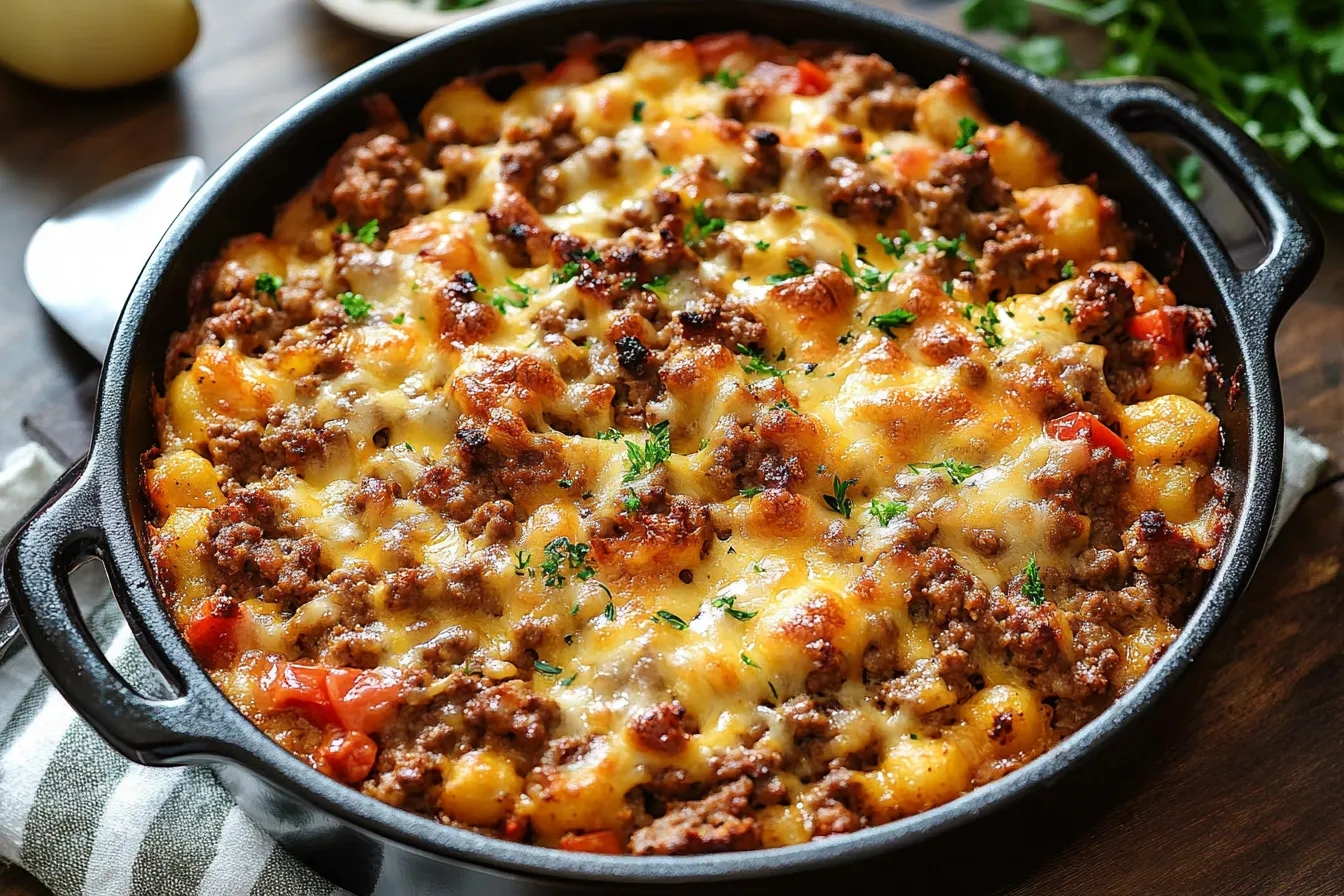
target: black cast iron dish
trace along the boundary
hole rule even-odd
[[[251,817],[329,878],[360,893],[518,893],[586,884],[720,883],[835,866],[927,841],[1049,782],[1113,736],[1155,700],[1189,664],[1251,576],[1270,522],[1280,472],[1282,421],[1271,334],[1289,303],[1303,291],[1319,265],[1322,237],[1258,146],[1217,112],[1169,84],[1153,82],[1067,84],[1039,77],[963,40],[890,13],[835,0],[559,0],[525,4],[407,43],[341,77],[283,115],[226,162],[180,215],[145,268],[119,324],[104,370],[93,449],[84,463],[65,475],[11,547],[3,569],[24,633],[58,689],[118,751],[143,764],[209,764]],[[560,852],[490,839],[401,812],[327,779],[270,741],[231,705],[196,664],[149,583],[143,541],[145,511],[138,484],[139,455],[153,443],[150,401],[170,333],[186,324],[185,298],[191,276],[232,235],[271,228],[274,205],[299,190],[349,134],[366,126],[360,98],[386,90],[411,120],[434,88],[458,74],[510,62],[552,58],[566,36],[591,29],[604,36],[683,37],[735,28],[787,39],[836,39],[882,54],[925,84],[965,65],[996,120],[1021,120],[1041,132],[1060,153],[1072,180],[1097,172],[1100,190],[1118,200],[1140,243],[1135,255],[1159,275],[1173,271],[1173,287],[1185,302],[1211,308],[1218,323],[1213,343],[1225,380],[1211,398],[1225,430],[1222,462],[1231,473],[1235,523],[1227,537],[1225,557],[1179,639],[1137,686],[1088,727],[1023,769],[934,810],[891,824],[785,849],[683,858],[598,856]],[[1240,271],[1172,180],[1126,137],[1125,129],[1167,131],[1193,142],[1239,189],[1269,239],[1268,256],[1254,270]],[[145,652],[179,691],[175,700],[152,700],[131,690],[104,660],[74,610],[67,575],[73,564],[91,555],[102,557],[123,611]]]

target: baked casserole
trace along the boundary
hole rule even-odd
[[[193,652],[227,696],[272,739],[319,770],[394,806],[497,837],[592,853],[677,854],[781,846],[876,825],[929,809],[1022,766],[1089,721],[1134,683],[1173,640],[1218,558],[1228,517],[1217,419],[1205,406],[1210,318],[1129,257],[1132,241],[1115,204],[1086,183],[1065,182],[1057,155],[1027,126],[990,121],[963,73],[922,88],[879,56],[733,34],[622,46],[623,67],[603,73],[615,48],[579,39],[563,62],[458,79],[438,90],[411,126],[386,97],[369,101],[372,125],[343,144],[313,183],[279,210],[272,234],[239,236],[194,281],[192,325],[172,342],[156,407],[159,447],[144,458],[152,564],[161,592]]]

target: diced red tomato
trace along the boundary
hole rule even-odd
[[[1085,438],[1091,446],[1105,447],[1118,457],[1127,460],[1132,457],[1132,453],[1122,438],[1105,425],[1095,416],[1086,412],[1074,412],[1046,423],[1045,430],[1050,437],[1064,441]]]
[[[560,843],[560,848],[569,851],[603,854],[620,854],[622,850],[616,832],[609,830],[602,830],[593,832],[580,834],[567,834],[562,837]]]
[[[1182,325],[1178,317],[1167,307],[1138,314],[1131,318],[1127,324],[1127,331],[1132,337],[1153,343],[1155,356],[1159,359],[1168,359],[1180,356],[1185,353],[1185,339]]]
[[[329,776],[348,784],[358,783],[368,776],[377,758],[378,746],[368,735],[362,733],[333,731],[329,734],[319,751],[316,761],[319,769]]]
[[[798,75],[798,81],[793,90],[795,94],[803,96],[815,96],[826,92],[831,86],[830,78],[822,69],[808,59],[801,59],[795,64]]]
[[[187,641],[193,653],[209,666],[217,665],[237,650],[237,632],[240,619],[237,604],[212,597],[203,602],[186,626],[184,632]]]
[[[511,815],[504,822],[502,834],[503,838],[515,842],[521,842],[524,837],[527,833],[529,826],[529,822],[526,816]]]
[[[337,717],[327,692],[326,681],[330,669],[321,666],[280,660],[271,662],[263,670],[258,682],[257,703],[259,709],[266,712],[290,710],[296,711],[315,724],[323,726],[337,724]]]
[[[327,674],[325,682],[326,693],[340,726],[350,731],[368,733],[376,731],[389,721],[395,714],[401,698],[401,686],[398,680],[387,678],[375,672],[346,668],[335,668]]]
[[[753,38],[746,32],[731,32],[701,36],[692,41],[702,71],[709,73],[717,72],[723,65],[725,59],[735,53],[750,53],[754,48]]]
[[[571,55],[561,62],[547,75],[546,82],[556,84],[586,84],[600,77],[601,72],[592,57],[585,55]]]

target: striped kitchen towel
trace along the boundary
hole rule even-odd
[[[243,814],[209,772],[199,768],[153,769],[133,765],[105,745],[41,676],[32,654],[24,649],[0,666],[0,859],[19,863],[59,896],[336,896],[345,894],[289,856]],[[77,569],[74,584],[95,636],[119,671],[137,685],[157,682],[157,676],[133,642],[96,563]],[[28,445],[11,455],[0,472],[0,532],[7,531],[61,470],[38,446]],[[1285,470],[1272,536],[1315,483],[1326,458],[1325,449],[1290,430],[1286,435]]]

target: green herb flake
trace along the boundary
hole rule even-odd
[[[760,494],[764,491],[764,488],[759,486],[754,486],[739,490],[739,496],[746,498],[754,497]]]
[[[1033,553],[1029,558],[1024,571],[1024,581],[1022,587],[1022,595],[1029,599],[1033,605],[1040,606],[1045,600],[1045,590],[1040,575],[1040,571]]]
[[[888,256],[900,258],[911,244],[910,234],[905,230],[901,230],[896,241],[881,233],[876,234],[876,240]]]
[[[850,518],[852,510],[852,501],[847,495],[848,490],[858,482],[857,477],[841,481],[838,475],[833,475],[832,494],[824,496],[823,500],[828,508],[846,518]]]
[[[990,348],[1002,347],[1004,342],[997,329],[1000,319],[997,314],[997,304],[993,301],[989,301],[979,313],[978,321],[973,318],[973,306],[967,305],[963,310],[963,316],[970,320],[974,320],[974,329],[982,338],[986,346]]]
[[[655,622],[668,624],[674,629],[683,631],[687,629],[688,625],[685,620],[670,611],[664,610],[658,610],[652,617]]]
[[[922,471],[943,470],[948,476],[953,485],[960,485],[977,472],[984,468],[980,466],[949,459],[936,462],[929,462],[913,463],[908,465],[910,470],[917,473]]]
[[[354,237],[354,241],[365,244],[372,244],[378,236],[379,230],[379,223],[378,219],[372,219],[359,228]]]
[[[966,117],[961,117],[958,122],[959,136],[953,147],[957,149],[963,149],[969,152],[974,152],[974,146],[972,141],[979,130],[979,124],[973,119]]]
[[[782,378],[785,375],[783,371],[767,362],[763,350],[758,348],[750,348],[738,343],[737,352],[741,355],[745,356],[749,359],[743,366],[744,372],[753,373],[758,373]]]
[[[557,683],[561,686],[567,687],[573,684],[577,677],[577,671],[566,678],[562,679]]]
[[[638,512],[642,506],[641,502],[638,496],[628,491],[621,499],[621,504],[624,510],[630,513]]]
[[[396,325],[402,325],[405,321],[405,313],[399,313],[392,319],[392,323]]]
[[[542,674],[549,675],[557,675],[564,671],[562,667],[556,666],[548,662],[539,659],[534,661],[534,670]]]
[[[600,440],[611,441],[620,441],[623,437],[623,433],[614,427],[607,430],[597,433],[595,437]]]
[[[646,106],[646,101],[642,100],[638,100],[633,104],[632,113],[632,121],[638,123],[643,123],[643,113]]]
[[[627,455],[628,468],[622,481],[629,482],[650,471],[670,458],[671,454],[670,439],[670,421],[662,421],[648,428],[649,437],[642,446],[628,440],[624,442]]]
[[[711,607],[721,609],[732,618],[739,621],[744,621],[752,618],[757,615],[757,611],[746,611],[735,608],[735,596],[720,596],[715,598],[711,602]]]
[[[870,514],[877,520],[880,526],[885,527],[897,516],[905,514],[908,510],[908,504],[877,497],[870,502],[869,509]]]
[[[895,309],[870,318],[868,325],[879,330],[889,337],[895,337],[895,328],[909,326],[918,318],[916,314],[905,309]]]
[[[701,83],[717,83],[728,89],[736,89],[744,75],[742,72],[735,72],[725,69],[721,69],[713,73],[704,75],[701,79]]]
[[[581,271],[581,266],[576,262],[570,261],[565,263],[562,267],[552,273],[550,282],[556,285],[566,283],[574,279]]]
[[[1060,275],[1062,279],[1070,279],[1076,276],[1075,263],[1071,260],[1067,260],[1061,269]]]
[[[578,579],[585,580],[596,573],[586,562],[591,549],[588,544],[572,542],[569,538],[561,536],[548,543],[544,549],[544,558],[539,568],[545,577],[544,584],[548,587],[559,587],[565,585],[566,577],[563,572],[567,563],[570,570],[575,572]]]
[[[665,275],[657,275],[648,282],[641,285],[641,289],[648,291],[653,293],[661,298],[666,298],[668,293],[669,276]]]
[[[812,273],[813,268],[802,259],[794,257],[787,260],[788,274],[775,274],[767,276],[765,280],[768,285],[775,285],[802,276]]]
[[[264,272],[256,275],[255,280],[255,291],[258,293],[265,293],[270,295],[274,298],[278,290],[283,284],[282,278],[268,272]]]
[[[526,576],[530,578],[534,578],[536,574],[535,570],[531,568],[531,553],[520,550],[515,553],[515,563],[514,567],[515,575],[522,577]]]
[[[1075,316],[1075,313],[1071,307],[1065,306],[1063,309],[1063,316],[1066,324],[1071,324]]]
[[[884,291],[888,288],[895,271],[889,272],[884,277],[879,269],[859,256],[857,267],[847,253],[841,253],[841,270],[851,279],[858,290],[869,292]]]
[[[363,296],[357,293],[346,291],[338,296],[339,301],[348,316],[353,320],[360,320],[367,316],[372,307]]]
[[[710,217],[705,211],[704,207],[705,203],[702,201],[695,204],[692,209],[692,220],[685,225],[683,236],[686,243],[692,246],[700,246],[706,238],[724,229],[726,222],[722,217]]]
[[[757,250],[763,252],[767,251],[772,244],[763,240],[757,240],[754,245]]]
[[[748,666],[760,670],[762,667],[758,665],[755,661],[751,659],[747,653],[743,652],[740,655],[741,661]]]

